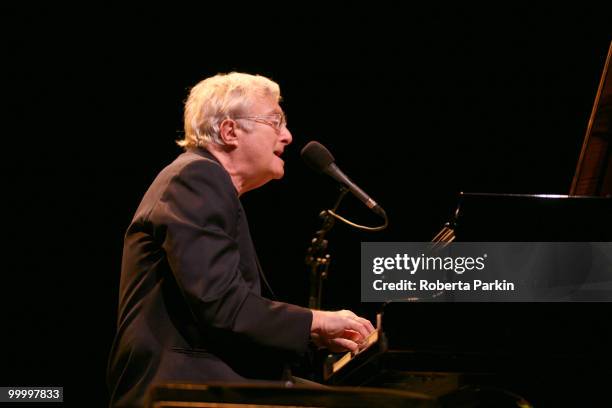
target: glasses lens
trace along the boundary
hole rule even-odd
[[[269,123],[277,130],[281,130],[280,129],[282,126],[282,115],[280,114],[274,114],[269,116],[271,120]]]

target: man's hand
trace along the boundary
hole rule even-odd
[[[333,352],[339,352],[349,350],[352,352],[356,352],[365,345],[364,339],[375,330],[371,322],[364,318],[358,316],[348,310],[343,310],[335,312],[328,311],[312,310],[313,318],[311,328],[311,335],[313,340],[318,346],[327,347]]]

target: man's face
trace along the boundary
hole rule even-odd
[[[292,135],[284,125],[277,129],[273,125],[283,113],[278,103],[274,98],[257,98],[243,118],[255,118],[253,119],[239,119],[237,121],[250,120],[251,131],[241,131],[239,144],[242,152],[241,156],[243,160],[244,167],[249,175],[249,182],[256,188],[273,179],[281,179],[284,174],[284,162],[280,157],[286,147],[292,140]]]

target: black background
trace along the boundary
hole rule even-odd
[[[360,6],[280,9],[244,8],[193,8],[176,5],[170,8],[129,9],[120,7],[2,9],[2,176],[3,236],[1,312],[3,325],[0,385],[64,385],[67,405],[89,400],[88,406],[105,405],[107,397],[104,383],[105,365],[114,332],[122,236],[142,195],[158,171],[181,152],[174,142],[182,136],[182,104],[191,86],[208,76],[233,70],[266,75],[280,84],[294,142],[286,155],[286,178],[243,196],[243,200],[264,268],[281,299],[305,305],[309,284],[303,258],[310,239],[319,226],[318,212],[333,205],[337,192],[333,182],[309,171],[299,159],[299,149],[310,140],[318,140],[332,151],[339,166],[386,208],[391,224],[383,233],[363,233],[338,224],[329,236],[333,261],[325,297],[326,309],[350,308],[373,319],[377,305],[359,303],[359,250],[361,241],[429,241],[450,217],[459,191],[513,193],[568,193],[612,33],[609,15],[604,9],[539,9],[395,8]],[[379,221],[348,196],[340,211],[361,223],[375,224]]]

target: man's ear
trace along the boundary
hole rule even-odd
[[[226,118],[220,123],[219,128],[219,133],[220,137],[225,144],[225,145],[235,147],[237,143],[237,138],[236,131],[238,127],[238,123],[234,120],[229,118]]]

